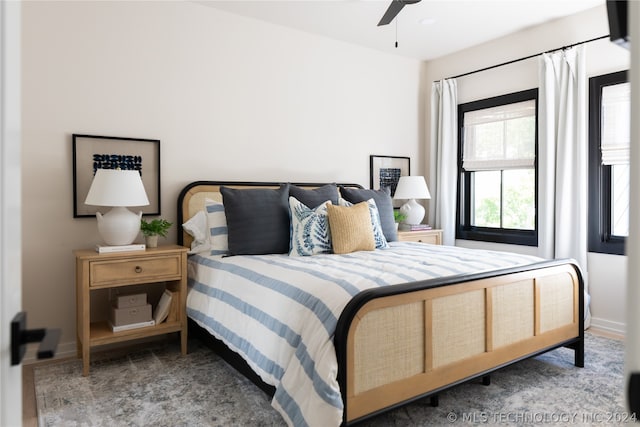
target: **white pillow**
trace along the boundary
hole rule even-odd
[[[192,254],[211,251],[210,240],[208,235],[207,218],[204,211],[199,211],[190,219],[186,223],[182,224],[183,229],[190,235],[192,236],[193,240],[191,244],[191,250],[187,253]]]
[[[332,253],[332,245],[328,219],[327,205],[332,203],[330,201],[326,201],[314,209],[308,207],[294,197],[290,196],[289,201],[291,216],[291,233],[290,256],[309,256],[317,254]]]
[[[228,232],[227,223],[224,206],[222,203],[209,199],[205,199],[205,209],[207,220],[207,234],[209,238],[211,251],[211,255],[228,255]]]
[[[390,247],[383,233],[378,209],[374,199],[372,198],[367,200],[367,202],[371,219],[376,249],[385,249]],[[340,206],[353,206],[352,203],[340,197],[338,201]]]

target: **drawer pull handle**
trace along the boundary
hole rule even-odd
[[[140,266],[136,266],[135,268],[135,272],[137,273],[141,273],[142,272],[142,268]]]

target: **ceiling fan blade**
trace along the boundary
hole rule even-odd
[[[392,0],[392,1],[387,10],[378,24],[378,26],[386,25],[392,22],[393,20],[403,8],[406,5],[410,4],[414,4],[419,2],[422,0]]]
[[[406,4],[400,0],[392,0],[392,1],[387,10],[383,16],[378,24],[378,26],[386,25],[393,21],[393,20]]]

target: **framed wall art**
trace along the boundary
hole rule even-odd
[[[150,204],[146,206],[136,207],[136,212],[141,210],[144,215],[160,215],[161,211],[160,194],[160,140],[73,134],[72,139],[73,161],[73,218],[88,217],[93,217],[100,207],[87,205],[84,203],[93,179],[96,169],[117,169],[136,170],[140,172],[143,184]]]
[[[410,175],[410,157],[384,156],[370,155],[370,188],[376,190],[389,188],[391,197],[393,197],[400,177]]]

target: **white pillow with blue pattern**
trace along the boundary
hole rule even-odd
[[[384,249],[389,248],[389,245],[382,230],[379,212],[376,204],[374,199],[372,198],[367,200],[368,205],[371,218],[375,244],[375,249]],[[347,207],[352,206],[354,204],[340,197],[338,201],[339,206],[345,206]]]
[[[205,199],[205,212],[207,216],[207,220],[208,228],[207,233],[209,237],[211,251],[211,255],[227,255],[229,251],[228,248],[228,233],[227,222],[223,203],[218,202],[210,199]]]
[[[307,256],[332,253],[332,245],[326,206],[332,202],[326,201],[313,209],[308,207],[294,197],[290,196],[289,201],[291,216],[291,233],[290,256]]]

